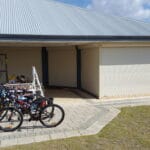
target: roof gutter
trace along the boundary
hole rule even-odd
[[[55,42],[53,41],[62,42],[73,42],[71,41],[78,42],[103,42],[108,41],[115,42],[120,41],[120,42],[137,41],[145,41],[150,42],[150,36],[98,36],[84,35],[86,36],[80,35],[82,36],[78,35],[79,36],[73,35],[66,36],[60,35],[50,35],[52,36],[46,35],[14,35],[4,34],[0,34],[0,41],[19,41],[32,42],[36,41],[36,42],[40,41],[39,42],[45,41],[46,42]]]

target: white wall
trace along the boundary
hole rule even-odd
[[[0,53],[7,54],[7,58],[8,58],[7,62],[8,66],[8,75],[10,76],[14,75],[18,75],[22,74],[27,76],[28,77],[32,80],[32,66],[35,66],[40,77],[40,79],[42,78],[41,63],[41,48],[24,48],[12,47],[14,48],[8,47],[9,48],[4,47],[0,47]]]
[[[96,95],[97,96],[99,96],[99,48],[86,48],[81,51],[82,59],[82,73],[81,71],[82,75],[81,75],[82,77],[82,88]]]
[[[150,95],[150,47],[145,48],[147,47],[140,48],[136,47],[132,48],[101,48],[100,53],[100,97],[103,98],[115,98],[126,97],[143,96]]]
[[[52,86],[63,86],[76,87],[76,68],[76,51],[74,47],[56,47],[52,48],[48,48],[49,62],[49,84]]]

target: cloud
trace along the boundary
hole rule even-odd
[[[89,9],[94,9],[94,10],[103,12],[115,15],[123,16],[132,18],[140,20],[149,20],[150,22],[150,0],[92,0],[91,4],[89,5],[88,6]]]

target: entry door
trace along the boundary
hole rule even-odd
[[[6,60],[7,56],[4,54],[0,54],[0,84],[8,82],[7,81],[7,65]]]

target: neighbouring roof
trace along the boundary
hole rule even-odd
[[[51,38],[59,36],[62,37],[68,36],[69,37],[86,37],[88,40],[88,37],[93,37],[93,39],[96,37],[123,37],[121,36],[128,37],[145,37],[150,39],[150,23],[146,23],[125,18],[115,16],[107,15],[93,11],[65,4],[51,0],[0,0],[0,37],[7,37],[8,34],[11,38],[14,35],[18,36],[22,35],[35,37],[33,36],[41,35],[41,38],[50,36]]]

